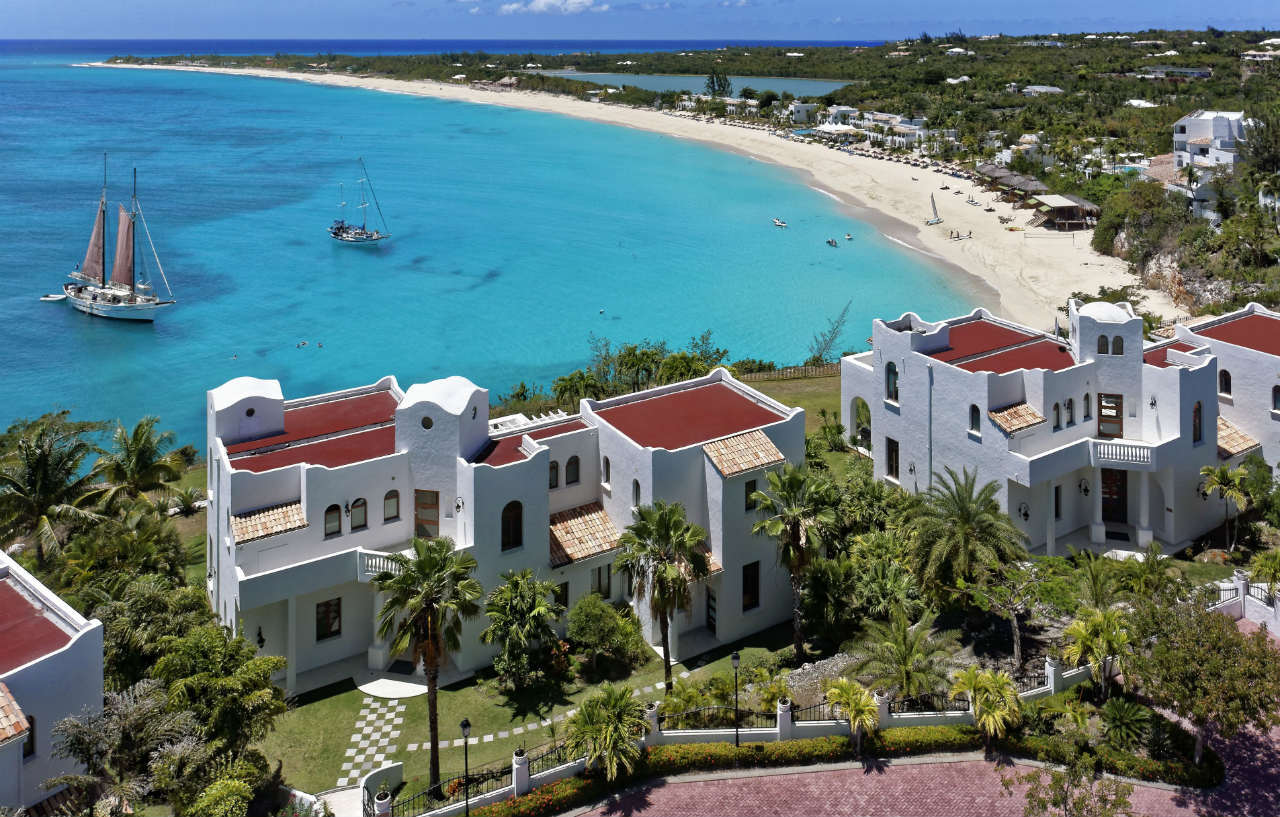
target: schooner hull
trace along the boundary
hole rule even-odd
[[[103,300],[93,300],[89,298],[79,297],[67,291],[66,303],[76,310],[92,316],[135,321],[153,321],[159,309],[173,304],[173,301],[146,301],[139,303],[113,303]]]

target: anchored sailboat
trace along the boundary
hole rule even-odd
[[[347,222],[345,216],[346,202],[343,193],[343,187],[340,183],[340,205],[344,216],[334,222],[329,229],[330,236],[341,243],[359,245],[374,245],[390,237],[390,234],[362,158],[358,159],[364,176],[359,181],[361,192],[361,200],[358,206],[361,211],[361,222],[359,226]],[[369,205],[364,192],[367,184],[383,229],[369,230],[367,226],[367,209]]]
[[[927,220],[925,225],[934,225],[942,223],[943,219],[938,214],[935,198],[933,193],[931,193],[930,197],[933,215],[933,218]]]
[[[116,245],[109,280],[106,276],[106,158],[104,153],[104,182],[94,226],[83,263],[68,276],[74,281],[63,285],[67,303],[76,309],[90,315],[129,320],[152,321],[158,309],[175,303],[146,224],[136,193],[136,168],[134,172],[134,186],[130,209],[119,206]],[[149,280],[136,273],[136,224],[140,221],[168,294],[167,299],[161,299],[154,291]]]

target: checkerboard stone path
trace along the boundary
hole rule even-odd
[[[399,747],[394,741],[400,737],[406,705],[397,699],[382,700],[366,696],[356,721],[351,740],[353,746],[347,749],[337,784],[338,788],[355,785],[362,776],[384,765],[388,757],[397,751]]]

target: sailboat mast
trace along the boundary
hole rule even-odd
[[[383,229],[389,232],[388,227],[376,196],[376,192],[373,187],[362,157],[357,157],[361,167],[363,176],[369,185],[369,189],[374,201],[375,206],[378,210],[379,218],[382,224]]]
[[[105,285],[108,279],[106,261],[107,254],[106,245],[106,224],[105,220],[106,208],[107,182],[107,154],[104,150],[104,161],[103,184],[100,199],[100,211],[103,222],[103,239],[101,247],[101,261],[102,265],[101,269],[102,279],[101,284]]]
[[[130,221],[136,220],[137,206],[137,177],[136,166],[133,170],[133,184],[131,204]],[[137,259],[136,248],[136,229],[131,231],[131,242],[132,244],[131,257]],[[132,294],[136,294],[137,288],[137,274],[131,275],[130,290]]]

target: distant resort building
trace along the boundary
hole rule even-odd
[[[1036,97],[1044,95],[1055,95],[1063,93],[1063,89],[1056,86],[1044,85],[1027,85],[1022,90],[1023,95],[1029,97]]]
[[[1235,165],[1239,160],[1238,143],[1244,140],[1246,121],[1243,111],[1214,111],[1198,110],[1177,120],[1173,127],[1173,146],[1176,166],[1180,168],[1192,164],[1199,166]]]
[[[1272,463],[1280,457],[1280,315],[1256,305],[1190,326],[1176,326],[1165,339],[1144,343],[1143,321],[1128,304],[1073,302],[1069,304],[1069,339],[996,318],[984,310],[931,324],[912,313],[873,323],[872,350],[841,359],[841,411],[852,442],[873,459],[875,476],[913,492],[926,491],[945,468],[976,470],[979,483],[996,480],[999,500],[1038,553],[1064,553],[1067,544],[1135,549],[1157,539],[1169,550],[1184,547],[1222,522],[1223,504],[1204,490],[1200,468],[1223,463],[1234,466],[1255,451]]]
[[[556,585],[559,601],[568,608],[589,593],[634,605],[650,644],[660,638],[646,604],[633,601],[626,579],[612,570],[622,532],[636,507],[660,500],[683,503],[691,521],[707,529],[712,574],[694,586],[691,606],[671,623],[671,652],[681,660],[774,625],[790,616],[791,596],[787,573],[778,565],[775,542],[750,532],[758,516],[750,497],[774,468],[804,462],[804,411],[780,404],[718,369],[705,377],[606,400],[583,400],[573,416],[489,418],[489,392],[458,376],[400,389],[393,377],[347,391],[284,400],[278,381],[238,378],[208,392],[208,596],[220,620],[268,653],[288,658],[284,687],[296,691],[300,674],[323,678],[334,665],[357,670],[412,666],[374,634],[382,599],[370,579],[390,564],[385,554],[406,549],[412,537],[449,536],[480,564],[475,576],[487,590],[507,571],[528,568]],[[479,642],[484,616],[465,623],[461,645],[442,677],[453,680],[489,664],[495,649]]]
[[[101,711],[103,700],[103,635],[101,622],[87,620],[4,553],[0,551],[0,806],[25,808],[29,814],[62,813],[53,805],[65,787],[46,790],[43,784],[51,778],[84,771],[74,761],[56,756],[53,726],[66,717]]]
[[[1164,79],[1168,78],[1177,79],[1208,78],[1212,77],[1212,68],[1204,68],[1158,65],[1144,67],[1133,75],[1138,78],[1155,79]]]

